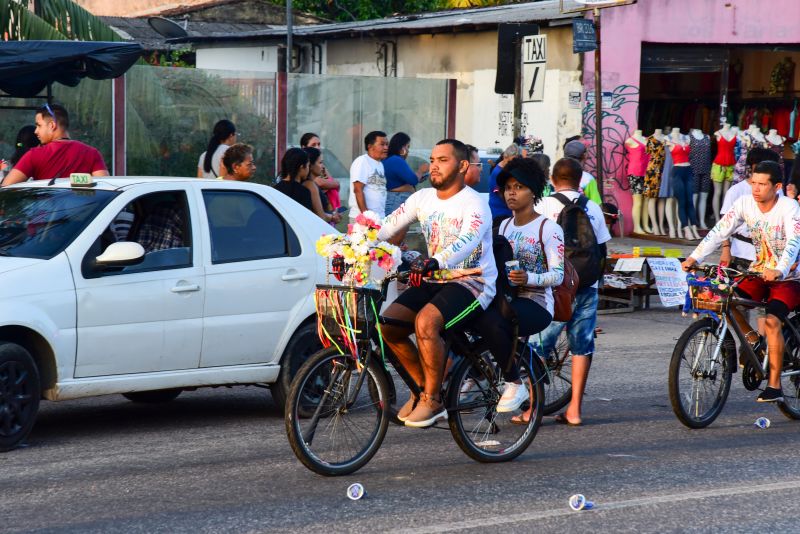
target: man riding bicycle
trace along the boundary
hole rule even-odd
[[[777,196],[782,186],[782,170],[776,162],[764,161],[755,167],[751,180],[752,194],[738,199],[731,208],[682,264],[684,271],[689,270],[735,233],[741,224],[745,224],[749,230],[756,252],[756,257],[749,270],[762,273],[760,277],[749,277],[741,282],[737,289],[745,298],[767,302],[765,329],[769,355],[769,371],[768,386],[758,397],[758,402],[772,402],[783,401],[780,380],[783,363],[784,341],[782,330],[782,323],[791,311],[800,306],[800,274],[795,268],[800,245],[800,208],[795,200]],[[743,320],[742,314],[734,310],[737,321]]]
[[[491,215],[488,206],[478,193],[464,184],[464,177],[469,167],[469,156],[465,144],[453,139],[445,139],[436,144],[430,158],[430,179],[432,188],[417,191],[385,219],[378,237],[385,240],[399,234],[415,221],[419,221],[427,243],[428,259],[419,258],[412,263],[409,287],[383,313],[384,317],[415,325],[413,329],[392,324],[382,325],[384,339],[422,391],[419,399],[413,395],[396,415],[406,426],[424,428],[448,416],[440,396],[447,356],[442,333],[448,329],[469,324],[488,307],[494,297],[497,272],[492,250]],[[415,332],[419,351],[408,337]]]

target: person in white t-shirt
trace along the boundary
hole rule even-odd
[[[570,352],[572,356],[572,396],[571,401],[565,412],[556,416],[556,422],[576,426],[581,424],[581,405],[594,349],[594,334],[597,318],[598,294],[598,283],[594,282],[591,286],[579,289],[576,294],[572,318],[567,322],[553,321],[547,329],[538,336],[539,345],[536,349],[540,355],[550,355],[562,330],[566,327]],[[564,195],[568,200],[574,202],[583,196],[578,190],[583,170],[581,164],[573,158],[565,157],[556,162],[553,167],[551,180],[556,194]],[[605,259],[606,251],[605,243],[611,239],[601,208],[593,201],[587,200],[585,210],[590,222],[600,249],[600,256]],[[556,196],[543,198],[535,207],[535,211],[556,222],[565,205]]]
[[[800,249],[800,207],[797,202],[777,194],[782,187],[783,174],[779,164],[773,161],[764,161],[755,166],[750,179],[753,194],[739,198],[725,215],[708,233],[695,250],[682,264],[687,271],[715,250],[724,240],[729,239],[744,223],[749,231],[755,250],[755,260],[749,267],[749,271],[758,272],[761,276],[747,276],[737,287],[737,292],[747,298],[766,302],[766,319],[764,324],[768,349],[769,365],[768,387],[758,396],[758,402],[782,402],[781,376],[785,343],[781,325],[791,312],[800,306],[800,272],[796,269],[798,253]],[[734,305],[733,315],[740,327],[746,326],[746,322]]]
[[[365,211],[371,211],[375,213],[382,219],[385,215],[386,199],[387,195],[385,174],[382,162],[388,155],[388,141],[386,133],[379,131],[371,131],[365,138],[366,153],[355,159],[350,168],[350,176],[349,215],[352,220]]]
[[[227,149],[236,142],[237,136],[235,125],[231,121],[223,119],[219,121],[215,124],[211,138],[208,143],[207,150],[200,155],[198,162],[197,177],[202,178],[211,179],[220,178],[228,174],[229,169],[225,169],[221,161],[224,154]]]
[[[416,325],[414,329],[388,324],[381,326],[384,339],[422,391],[419,399],[412,395],[396,416],[407,426],[421,428],[430,426],[440,419],[447,419],[447,412],[440,396],[447,354],[442,332],[455,327],[459,328],[469,324],[488,307],[495,295],[496,269],[492,246],[491,215],[488,205],[476,191],[464,184],[465,175],[469,167],[469,158],[465,144],[453,139],[445,139],[436,144],[430,158],[430,182],[432,186],[413,193],[406,201],[384,220],[377,238],[384,240],[398,237],[414,222],[419,222],[427,245],[428,259],[416,259],[411,266],[410,286],[384,311],[383,316]],[[408,338],[415,333],[419,351]]]
[[[498,188],[513,216],[499,223],[498,232],[510,242],[513,258],[519,262],[518,268],[508,272],[508,282],[518,289],[508,304],[516,316],[518,336],[526,338],[542,331],[551,323],[554,311],[554,301],[552,288],[561,284],[564,276],[564,244],[563,231],[557,223],[535,212],[533,207],[542,197],[547,178],[541,166],[531,158],[515,158],[510,160],[497,177]],[[511,323],[504,319],[496,303],[477,319],[475,328],[488,345],[503,374],[505,386],[496,408],[499,413],[517,411],[529,397],[528,388],[523,387],[517,362],[513,360],[514,332]],[[473,379],[468,379],[462,386],[460,397],[463,402],[470,402],[480,389]],[[519,414],[517,418],[527,419],[528,414]]]
[[[751,262],[756,259],[754,247],[750,238],[750,234],[746,226],[742,224],[729,239],[723,241],[719,264],[729,265],[742,271],[746,271]],[[724,216],[739,198],[753,195],[749,178],[731,186],[725,194],[720,214]],[[755,166],[763,161],[779,161],[778,155],[772,150],[759,147],[755,147],[747,154],[746,163],[753,170]],[[782,196],[783,192],[779,190],[778,195]]]

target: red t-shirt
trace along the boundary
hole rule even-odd
[[[14,167],[29,178],[38,179],[67,178],[73,173],[90,173],[107,170],[106,166],[101,155],[97,149],[74,140],[58,140],[39,147],[33,148],[26,153]]]

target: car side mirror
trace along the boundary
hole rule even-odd
[[[143,261],[145,254],[145,250],[139,243],[122,241],[110,244],[101,255],[95,258],[95,265],[100,268],[111,267],[121,267],[139,264]]]

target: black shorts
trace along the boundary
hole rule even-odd
[[[415,312],[419,312],[426,304],[431,304],[437,308],[443,317],[446,330],[460,324],[469,324],[484,311],[476,298],[467,288],[457,283],[432,283],[424,282],[418,287],[408,287],[394,302],[403,306]]]

